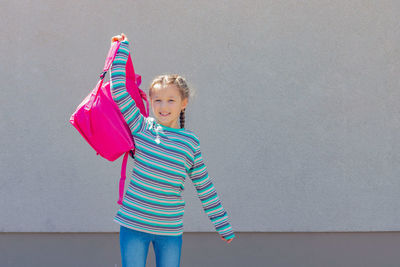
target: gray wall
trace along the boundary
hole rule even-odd
[[[400,79],[399,26],[400,3],[395,1],[199,1],[192,3],[187,1],[127,2],[119,1],[0,1],[0,21],[2,26],[0,78],[1,82],[0,99],[0,232],[118,232],[120,227],[111,220],[117,210],[118,179],[121,161],[110,162],[99,157],[70,124],[69,117],[78,105],[94,86],[104,63],[111,36],[124,31],[131,41],[135,70],[144,77],[142,87],[145,91],[154,76],[166,72],[181,73],[196,90],[197,95],[188,107],[187,127],[199,135],[206,164],[235,231],[273,232],[322,231],[398,231],[400,227],[399,197],[400,181],[399,92]],[[189,179],[185,187],[186,210],[184,220],[185,232],[215,231],[203,210]]]

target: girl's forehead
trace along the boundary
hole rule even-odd
[[[154,98],[155,97],[179,97],[180,95],[179,88],[176,88],[178,87],[172,84],[171,84],[164,86],[164,87],[159,84],[158,84],[153,87]]]

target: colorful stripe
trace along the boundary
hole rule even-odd
[[[226,211],[223,207],[202,158],[199,137],[190,130],[166,127],[158,123],[151,117],[146,118],[141,114],[134,101],[126,90],[125,68],[129,53],[129,41],[122,41],[111,67],[110,79],[112,97],[119,107],[134,137],[136,149],[135,156],[135,163],[129,185],[124,195],[123,202],[113,220],[123,226],[136,230],[154,234],[174,236],[183,235],[183,219],[185,202],[182,196],[187,175],[194,185],[203,208],[218,233],[226,239],[234,238],[235,236]],[[156,142],[157,137],[161,142]]]

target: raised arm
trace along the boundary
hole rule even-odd
[[[235,237],[233,230],[229,221],[227,213],[223,207],[221,201],[218,196],[214,186],[208,174],[207,168],[203,161],[200,149],[200,144],[199,142],[196,148],[194,156],[194,163],[188,173],[188,174],[194,185],[205,212],[208,216],[211,221],[214,225],[217,232],[223,237],[227,240]]]
[[[125,40],[120,42],[120,46],[112,63],[110,75],[110,82],[111,92],[113,99],[117,104],[119,108],[133,135],[137,134],[141,129],[144,129],[145,123],[145,117],[141,113],[134,100],[126,90],[126,69],[125,71],[126,64],[129,54],[129,40]]]

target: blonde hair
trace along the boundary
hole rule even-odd
[[[179,89],[182,101],[183,100],[187,98],[188,98],[188,100],[193,97],[193,93],[194,93],[193,89],[190,89],[186,80],[181,76],[177,74],[164,74],[158,76],[154,78],[150,85],[149,90],[149,96],[152,97],[152,92],[153,88],[156,84],[160,84],[163,88],[164,86],[173,84],[174,85]],[[182,111],[181,109],[180,118],[180,128],[184,128],[185,120],[185,107]]]

